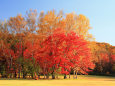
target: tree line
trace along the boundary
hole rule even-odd
[[[62,10],[58,13],[57,13],[53,10],[46,13],[43,12],[43,11],[39,13],[38,14],[36,10],[30,10],[28,11],[27,11],[25,17],[20,14],[14,17],[10,17],[7,21],[1,21],[0,24],[0,73],[1,77],[16,78],[21,78],[21,75],[24,79],[25,78],[29,75],[33,78],[40,78],[41,74],[42,76],[43,74],[44,78],[49,78],[50,74],[54,80],[60,74],[64,75],[64,78],[67,78],[67,75],[74,74],[74,78],[77,78],[77,74],[86,74],[90,73],[97,74],[114,74],[115,68],[115,47],[105,43],[99,43],[94,41],[94,37],[89,33],[90,28],[91,30],[89,19],[85,16],[81,14],[77,15],[78,14],[72,13],[64,14]]]

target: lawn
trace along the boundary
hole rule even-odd
[[[25,80],[19,79],[21,80],[15,79],[16,80],[1,79],[0,82],[0,86],[115,86],[115,77],[102,76],[98,76],[84,75],[80,75],[79,74],[78,79],[61,79],[63,78],[56,80],[58,79],[54,80],[31,80],[23,79]]]

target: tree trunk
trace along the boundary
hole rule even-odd
[[[23,78],[26,78],[27,73],[25,72],[23,72]]]
[[[45,78],[45,73],[44,75],[44,80]]]
[[[52,79],[55,79],[55,76],[53,72],[52,75]]]
[[[46,78],[49,79],[49,74],[48,75],[47,73]]]
[[[65,73],[64,78],[65,79],[67,79],[67,75]]]
[[[10,70],[11,74],[10,72],[10,78],[12,78],[12,72]]]
[[[75,79],[75,72],[74,70],[73,79]]]
[[[19,70],[18,78],[20,78],[20,67]]]
[[[69,74],[69,80],[70,78],[70,72]]]
[[[9,50],[10,58],[10,78],[12,78],[12,70],[13,72],[12,67],[12,57],[10,52]]]
[[[58,75],[56,77],[58,80]]]
[[[17,74],[15,70],[14,77],[15,79],[17,76]]]
[[[76,73],[76,80],[77,78],[77,71]]]
[[[34,79],[34,76],[32,72],[31,75],[32,79]]]
[[[40,79],[40,74],[38,74],[38,79]]]

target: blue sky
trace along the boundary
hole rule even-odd
[[[28,11],[30,9],[37,9],[38,13],[41,11],[45,11],[46,12],[53,9],[57,11],[62,10],[65,12],[63,13],[69,13],[74,11],[77,14],[83,14],[87,17],[89,18],[91,27],[93,28],[90,32],[96,39],[96,41],[101,42],[105,42],[110,43],[110,44],[115,46],[115,0],[0,0],[0,18],[1,20],[8,19],[12,16],[12,17],[15,16],[20,13],[23,15],[25,15],[26,11]]]

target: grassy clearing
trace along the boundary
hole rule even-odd
[[[80,75],[79,74],[78,79],[72,79],[72,76],[71,79],[65,79],[65,80],[60,77],[60,79],[56,80],[50,80],[52,79],[48,80],[31,80],[23,79],[17,80],[19,79],[11,80],[6,79],[8,80],[1,79],[3,80],[0,80],[0,86],[115,86],[115,77],[102,76],[98,76],[84,75]]]

